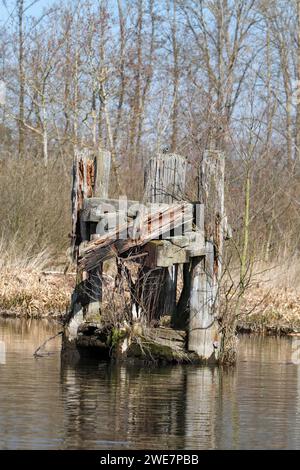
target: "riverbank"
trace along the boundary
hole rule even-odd
[[[287,334],[300,333],[300,295],[296,289],[276,286],[271,288],[267,284],[262,286],[261,285],[253,286],[246,292],[242,303],[241,314],[238,319],[238,331],[252,333],[277,334]]]
[[[71,294],[75,284],[75,278],[74,274],[64,274],[60,272],[43,271],[32,269],[14,269],[4,268],[0,270],[0,316],[20,317],[41,318],[47,317],[56,318],[63,317],[69,306]]]
[[[36,269],[17,269],[2,268],[0,272],[0,315],[12,317],[49,318],[62,318],[68,309],[72,292],[75,285],[75,273],[65,273],[58,271],[44,271]],[[296,289],[276,286],[270,287],[266,284],[257,284],[248,289],[242,302],[241,313],[238,319],[237,327],[239,332],[273,334],[285,334],[300,333],[300,295]]]

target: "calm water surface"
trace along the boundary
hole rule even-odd
[[[242,337],[239,342],[239,363],[235,369],[228,371],[205,367],[183,366],[156,368],[118,367],[92,360],[85,360],[72,365],[61,363],[59,337],[48,346],[53,354],[42,359],[34,359],[32,353],[45,339],[57,331],[57,326],[48,322],[16,320],[0,320],[0,449],[7,449],[215,449],[253,449],[257,448],[280,449],[292,448],[300,450],[300,367],[290,362],[292,339]]]

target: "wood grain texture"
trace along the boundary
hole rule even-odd
[[[222,266],[223,246],[225,235],[225,226],[226,222],[224,203],[224,171],[225,167],[224,156],[219,152],[205,152],[200,169],[199,182],[199,199],[204,204],[205,212],[204,218],[205,222],[206,256],[193,259],[191,273],[190,308],[189,331],[189,338],[188,347],[190,351],[194,351],[203,359],[209,361],[217,360],[220,342],[218,324],[219,298],[219,289],[222,273]]]

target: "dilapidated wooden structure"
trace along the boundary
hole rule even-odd
[[[124,196],[117,199],[108,198],[111,161],[109,152],[101,150],[97,156],[86,150],[75,152],[73,171],[72,206],[72,255],[77,267],[77,284],[73,294],[64,334],[64,351],[74,347],[80,351],[91,349],[103,356],[125,359],[133,358],[174,361],[217,361],[220,348],[219,307],[219,284],[221,279],[223,243],[228,234],[224,205],[224,158],[219,152],[206,152],[203,156],[199,171],[198,201],[187,201],[186,192],[187,158],[173,153],[161,153],[151,158],[146,167],[144,179],[144,194],[141,201],[129,200]],[[119,294],[118,307],[112,296],[117,289]],[[108,272],[113,263],[116,268],[113,275]]]

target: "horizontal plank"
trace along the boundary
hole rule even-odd
[[[161,327],[156,328],[146,328],[144,331],[144,337],[148,340],[152,341],[159,345],[169,347],[176,350],[180,351],[185,351],[186,343],[186,333],[185,331],[170,329],[172,328]]]
[[[154,203],[145,204],[132,200],[113,199],[91,198],[86,198],[83,203],[83,207],[81,211],[80,216],[82,222],[99,222],[105,214],[110,213],[116,213],[114,214],[122,213],[122,219],[124,214],[128,219],[136,218],[141,213],[145,214],[146,212],[150,215],[157,212],[160,208],[163,211],[172,207],[172,204],[158,203],[160,204]],[[174,235],[182,235],[183,232],[192,231],[193,227],[192,219],[185,222],[184,229]],[[194,211],[193,204],[186,204],[192,215]]]
[[[130,200],[119,198],[121,199],[107,198],[92,197],[90,198],[85,198],[83,202],[83,208],[85,209],[89,209],[97,207],[101,205],[108,205],[118,210],[121,206],[122,209],[126,203],[128,207],[129,206],[139,203],[138,202],[137,200]]]
[[[176,330],[171,328],[165,327],[159,327],[151,330],[157,336],[163,339],[168,339],[174,341],[185,342],[186,340],[186,331],[182,330]]]
[[[84,199],[83,206],[81,213],[81,217],[83,221],[90,222],[98,222],[100,219],[102,214],[109,212],[116,212],[120,210],[124,212],[133,212],[133,216],[137,209],[136,208],[139,204],[139,202],[134,200],[118,199],[99,198],[93,197],[95,198],[88,198]],[[134,209],[134,211],[131,210]]]

